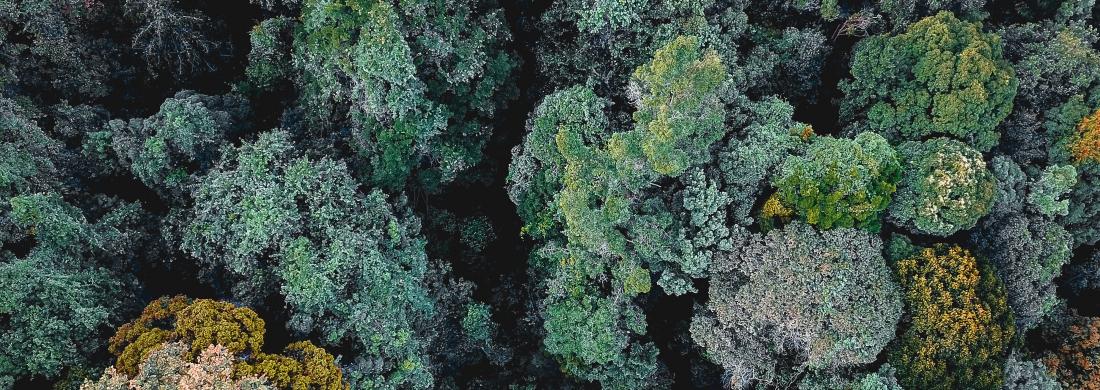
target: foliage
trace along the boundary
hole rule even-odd
[[[1010,65],[1003,57],[1002,44],[996,35],[983,33],[980,24],[961,21],[949,12],[942,12],[910,25],[904,33],[894,36],[877,35],[860,41],[853,56],[851,67],[852,79],[842,81],[840,87],[845,96],[841,106],[841,116],[851,132],[871,131],[880,133],[893,143],[921,140],[929,136],[949,136],[963,141],[979,151],[987,151],[997,145],[1000,135],[996,127],[1010,113],[1018,84]]]
[[[1011,311],[1007,307],[1004,287],[988,266],[977,259],[967,250],[957,246],[938,245],[932,248],[920,248],[910,256],[897,260],[896,271],[901,283],[904,299],[912,320],[898,339],[897,345],[889,352],[889,362],[898,369],[898,381],[906,388],[956,388],[960,386],[981,389],[1000,389],[1003,385],[1004,360],[1014,333]]]
[[[887,207],[902,173],[896,152],[882,137],[874,133],[862,133],[852,140],[818,136],[807,148],[804,156],[790,156],[783,164],[773,184],[778,188],[779,200],[793,208],[807,223],[823,229],[856,227],[877,231],[880,225],[880,215]]]
[[[560,130],[578,134],[594,142],[601,139],[607,126],[607,120],[602,111],[607,102],[599,98],[588,88],[578,86],[548,95],[534,110],[527,124],[528,132],[522,144],[515,147],[512,152],[513,158],[509,167],[508,180],[509,197],[516,205],[519,216],[525,224],[522,231],[535,238],[544,238],[560,224],[559,216],[553,204],[555,195],[561,188],[561,178],[565,163],[564,158],[557,148],[555,138]]]
[[[1017,164],[1004,157],[995,157],[992,164],[993,172],[998,179],[998,199],[991,215],[978,226],[972,238],[975,245],[990,261],[996,274],[1005,283],[1009,307],[1013,310],[1019,335],[1031,328],[1053,309],[1058,302],[1054,280],[1061,272],[1062,266],[1069,262],[1072,252],[1072,237],[1063,227],[1055,222],[1049,206],[1063,201],[1055,200],[1066,188],[1050,193],[1050,173],[1058,171],[1073,173],[1071,166],[1049,168],[1036,179],[1030,180]]]
[[[132,286],[118,275],[99,265],[99,258],[121,254],[123,244],[129,237],[119,229],[134,210],[129,207],[122,207],[93,223],[88,221],[80,210],[64,201],[55,194],[19,195],[10,199],[12,226],[27,232],[37,243],[20,258],[5,250],[0,253],[0,331],[0,376],[19,378],[39,377],[56,378],[66,370],[77,371],[95,364],[91,359],[104,345],[104,329],[119,322],[120,316],[127,308],[127,300]]]
[[[198,181],[193,213],[187,221],[181,248],[217,274],[225,273],[237,297],[245,302],[261,303],[272,292],[280,292],[290,308],[289,328],[304,335],[319,332],[325,345],[342,345],[349,341],[357,352],[382,360],[369,374],[373,386],[400,385],[426,386],[432,381],[416,330],[417,322],[431,318],[434,303],[421,283],[427,267],[423,242],[419,235],[419,221],[405,210],[399,198],[392,206],[379,190],[363,195],[343,164],[327,158],[316,160],[298,154],[285,131],[262,133],[257,140],[228,153],[220,165]]]
[[[1042,358],[1044,365],[1053,373],[1064,388],[1094,390],[1100,385],[1100,319],[1093,317],[1084,317],[1072,312],[1059,318],[1042,331],[1043,339],[1051,343],[1052,347]]]
[[[748,109],[752,119],[742,132],[743,138],[730,140],[718,153],[718,162],[723,184],[732,199],[732,219],[743,226],[753,223],[750,214],[753,206],[762,194],[764,185],[773,181],[787,157],[801,150],[805,139],[801,136],[808,130],[812,135],[812,127],[792,121],[794,108],[782,100],[771,98],[750,105]]]
[[[1022,164],[1045,159],[1048,154],[1056,155],[1063,154],[1056,150],[1050,150],[1053,142],[1059,142],[1060,131],[1050,131],[1043,123],[1057,117],[1062,111],[1054,109],[1072,99],[1086,95],[1100,80],[1100,54],[1092,47],[1099,37],[1093,27],[1077,23],[1062,24],[1056,23],[1008,25],[999,32],[1005,42],[1005,57],[1014,64],[1020,84],[1012,112],[1002,125],[1004,138],[1000,147]],[[1069,119],[1076,121],[1081,117]]]
[[[234,95],[210,96],[184,91],[166,100],[155,115],[144,119],[134,119],[129,121],[113,120],[107,125],[112,149],[137,178],[147,185],[168,194],[177,194],[195,183],[195,175],[200,175],[212,168],[220,156],[221,150],[242,129],[248,126],[247,119],[250,114],[248,104],[243,98]]]
[[[662,175],[678,176],[688,167],[699,163],[702,158],[707,158],[709,146],[724,136],[722,124],[724,117],[717,90],[727,77],[725,68],[714,51],[701,52],[699,38],[681,36],[656,51],[652,60],[635,70],[630,89],[638,94],[634,116],[637,135],[625,132],[620,139],[618,134],[612,137],[609,148],[620,167],[632,170],[642,169],[636,162],[632,152],[639,150],[643,153],[651,169]]]
[[[295,389],[348,389],[333,355],[307,341],[290,343],[281,355],[262,352],[265,324],[253,310],[224,302],[175,296],[161,298],[150,303],[138,318],[122,326],[111,340],[110,351],[119,358],[114,366],[108,369],[97,384],[87,383],[83,388],[111,388],[108,384],[129,378],[141,388],[156,388],[177,385],[187,389],[189,384],[202,388],[221,386],[226,388],[249,387]]]
[[[193,359],[184,358],[189,347],[179,341],[159,345],[142,361],[137,374],[131,378],[112,367],[107,368],[101,377],[94,381],[88,380],[81,386],[81,390],[138,390],[168,388],[195,389],[201,388],[222,390],[239,389],[264,390],[275,389],[264,379],[255,377],[233,378],[233,369],[234,355],[227,349],[219,345],[210,345]]]
[[[6,256],[0,260],[0,285],[4,286],[0,295],[0,314],[5,320],[0,330],[0,372],[1,376],[56,378],[63,370],[92,364],[91,357],[104,346],[103,328],[116,323],[123,304],[118,300],[122,295],[124,285],[117,277],[104,269],[92,268],[82,269],[64,265],[42,258],[19,259]]]
[[[902,314],[901,295],[881,254],[881,240],[861,230],[840,228],[827,231],[818,231],[808,225],[793,223],[763,235],[749,234],[733,256],[718,258],[713,266],[707,310],[696,315],[691,324],[692,338],[706,350],[708,356],[723,367],[734,387],[744,387],[757,381],[762,385],[789,383],[801,371],[828,371],[871,363],[893,337],[896,325]]]
[[[1022,360],[1015,355],[1010,355],[1005,364],[1005,389],[1014,390],[1060,390],[1062,387],[1057,380],[1040,361]]]
[[[948,236],[960,230],[972,228],[979,219],[989,212],[995,200],[996,179],[989,171],[980,153],[957,141],[945,138],[935,138],[924,142],[907,142],[899,145],[898,152],[902,162],[904,171],[899,187],[889,211],[890,218],[900,225],[922,233],[943,236]]]
[[[507,79],[515,66],[513,55],[503,46],[511,39],[499,10],[482,10],[478,1],[440,2],[421,0],[395,3],[375,0],[309,0],[302,3],[301,27],[297,31],[293,46],[293,62],[300,73],[298,83],[302,91],[301,104],[307,111],[309,125],[319,127],[313,130],[334,130],[342,126],[350,127],[355,138],[352,146],[363,159],[367,181],[392,189],[400,189],[415,170],[424,169],[426,176],[421,178],[427,185],[453,180],[457,174],[477,164],[489,134],[488,125],[497,109],[509,99]]]
[[[63,144],[47,135],[33,120],[31,112],[12,99],[0,98],[0,242],[14,241],[25,234],[11,220],[9,199],[18,195],[49,191],[60,187],[64,167],[54,163],[62,152]]]
[[[250,38],[251,50],[248,56],[248,65],[245,71],[245,81],[242,89],[254,91],[272,91],[277,84],[289,81],[292,75],[293,66],[291,48],[293,28],[297,26],[296,21],[286,17],[276,17],[263,20],[250,31]]]

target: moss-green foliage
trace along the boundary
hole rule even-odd
[[[901,294],[881,254],[880,238],[858,229],[836,229],[822,232],[802,223],[795,222],[765,235],[751,234],[742,241],[732,256],[718,258],[713,265],[709,297],[706,309],[697,313],[691,324],[691,334],[694,341],[704,348],[708,357],[725,369],[732,385],[742,387],[757,381],[761,385],[789,383],[802,371],[829,371],[870,363],[894,336],[895,327],[902,313]]]
[[[307,122],[312,131],[351,127],[355,138],[352,146],[364,160],[365,177],[371,182],[391,189],[401,188],[416,169],[426,171],[423,181],[428,185],[454,180],[456,174],[478,163],[489,134],[489,123],[495,111],[507,101],[510,94],[507,81],[516,61],[504,45],[511,39],[500,10],[483,9],[477,1],[444,2],[428,1],[389,2],[374,0],[309,0],[302,4],[301,25],[294,40],[294,63],[300,72],[301,103],[307,112]]]
[[[843,81],[840,87],[845,94],[840,113],[852,132],[871,131],[878,132],[894,143],[910,140],[920,140],[931,135],[955,137],[984,153],[998,144],[1000,134],[995,127],[1011,112],[1018,85],[1012,67],[1003,57],[1002,45],[997,35],[984,33],[980,24],[961,21],[949,12],[943,12],[910,25],[904,33],[894,36],[874,36],[861,41],[855,51],[851,66],[852,79]]]
[[[936,138],[923,142],[905,142],[897,148],[903,163],[904,173],[893,203],[889,210],[890,217],[899,224],[921,233],[942,236],[948,236],[958,231],[971,228],[990,211],[996,196],[996,179],[989,171],[981,154],[958,141],[944,138]]]
[[[1012,316],[1006,302],[1004,286],[988,265],[974,257],[969,251],[957,246],[938,245],[932,248],[917,248],[916,252],[897,261],[896,270],[912,321],[901,335],[889,355],[889,362],[898,369],[898,381],[906,388],[949,389],[963,387],[978,389],[999,389],[1003,384],[1004,363],[1014,332]]]
[[[513,160],[509,167],[508,179],[510,199],[516,204],[518,214],[525,224],[522,232],[536,238],[546,238],[559,228],[561,223],[557,208],[552,206],[555,196],[560,189],[565,159],[558,150],[555,138],[560,130],[578,134],[594,142],[601,140],[607,127],[607,120],[602,111],[607,103],[595,95],[591,89],[578,86],[548,95],[535,109],[528,123],[528,133],[522,145],[513,150]]]
[[[884,138],[874,133],[862,133],[852,140],[823,137],[815,138],[806,151],[804,156],[792,156],[784,162],[774,184],[778,189],[779,198],[784,204],[789,205],[808,223],[822,229],[856,227],[878,232],[881,223],[880,215],[886,209],[901,177],[901,167],[896,153]]]
[[[631,89],[639,94],[634,119],[638,135],[627,133],[613,137],[609,146],[613,155],[624,172],[640,170],[632,151],[641,149],[650,168],[661,175],[678,176],[688,167],[696,164],[709,157],[709,146],[724,136],[724,113],[718,90],[727,79],[726,69],[715,51],[701,51],[698,38],[681,36],[656,51],[652,60],[634,71]]]
[[[325,344],[338,345],[351,342],[355,351],[378,359],[363,387],[405,386],[428,387],[432,380],[415,325],[433,315],[433,303],[422,283],[427,261],[417,219],[409,215],[399,199],[393,206],[379,190],[362,195],[343,164],[326,158],[318,160],[299,156],[285,131],[268,132],[231,152],[221,165],[201,179],[196,188],[194,213],[185,222],[182,249],[231,282],[236,296],[246,302],[260,303],[272,292],[280,292],[290,308],[290,328],[303,333],[318,332]]]

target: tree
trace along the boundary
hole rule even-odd
[[[1024,360],[1014,354],[1009,356],[1005,364],[1005,389],[1010,390],[1060,390],[1062,387],[1057,380],[1040,361]]]
[[[883,0],[876,3],[879,10],[891,18],[896,26],[902,26],[917,17],[929,15],[938,11],[947,11],[966,16],[968,20],[982,16],[987,12],[982,9],[985,5],[986,0]]]
[[[182,10],[175,3],[165,0],[126,0],[124,7],[128,16],[141,24],[133,36],[132,48],[139,52],[152,73],[165,70],[171,71],[174,75],[179,76],[198,71],[214,70],[207,57],[219,50],[222,43],[211,40],[207,35],[211,28],[211,21],[201,13]]]
[[[133,119],[128,122],[114,120],[108,123],[105,137],[110,138],[112,150],[138,179],[167,197],[169,201],[181,201],[189,186],[195,183],[196,177],[211,169],[220,157],[222,150],[229,142],[248,128],[251,111],[247,102],[241,97],[234,95],[211,96],[198,94],[190,91],[183,91],[164,101],[156,115],[142,119]]]
[[[889,215],[895,223],[921,233],[944,236],[972,227],[989,212],[995,200],[996,179],[988,170],[981,154],[958,141],[945,138],[936,138],[921,142],[906,142],[897,148],[903,163],[904,171],[894,203],[890,206]]]
[[[248,65],[245,70],[245,79],[239,87],[246,92],[262,92],[273,91],[278,85],[289,82],[293,75],[292,47],[293,29],[298,26],[296,20],[288,17],[274,17],[262,21],[250,31],[250,39],[251,49],[248,55]]]
[[[792,156],[786,159],[773,183],[778,189],[779,200],[790,207],[809,224],[814,225],[822,229],[857,227],[877,231],[880,225],[880,215],[887,207],[901,177],[901,167],[896,153],[884,138],[874,133],[862,133],[852,140],[827,137],[816,137],[802,156]]]
[[[1002,387],[1005,357],[1014,334],[1012,315],[1007,305],[1004,287],[987,264],[980,262],[967,250],[957,246],[938,245],[932,248],[914,248],[912,253],[897,260],[896,269],[911,320],[890,352],[888,360],[898,371],[899,382],[906,388],[950,389],[961,386],[979,389],[998,389]]]
[[[980,24],[960,21],[949,12],[942,12],[910,25],[905,32],[896,36],[875,36],[859,41],[851,65],[852,78],[841,82],[840,89],[846,94],[841,106],[842,122],[847,122],[849,133],[872,131],[881,134],[893,143],[921,140],[931,136],[949,136],[965,142],[978,151],[985,152],[997,145],[1000,135],[996,127],[1011,111],[1018,84],[1011,66],[1003,57],[1001,42],[996,35],[983,33]]]
[[[543,344],[545,351],[557,360],[563,372],[584,381],[598,381],[602,387],[614,389],[646,388],[652,386],[657,370],[657,349],[654,344],[636,339],[647,332],[645,313],[631,301],[633,297],[650,292],[651,278],[649,271],[628,260],[615,261],[575,249],[561,248],[565,250],[551,252],[551,258],[558,257],[558,266],[547,283],[547,295],[543,302],[543,326],[545,333]],[[609,279],[610,291],[604,293],[599,285],[601,279]]]
[[[792,383],[801,371],[828,372],[871,363],[892,338],[902,311],[901,295],[881,254],[881,240],[861,230],[842,228],[820,232],[805,224],[794,222],[781,229],[772,230],[765,235],[746,234],[733,256],[717,258],[711,268],[711,285],[706,310],[695,314],[691,324],[692,339],[705,350],[707,355],[725,369],[731,387]]]
[[[601,112],[608,103],[600,98],[590,89],[578,86],[547,95],[532,113],[527,123],[528,132],[522,143],[514,148],[508,175],[508,188],[509,196],[517,208],[520,217],[524,222],[523,232],[535,238],[545,238],[560,227],[560,215],[553,204],[555,196],[561,189],[561,179],[565,161],[557,147],[555,139],[559,131],[568,131],[580,134],[592,144],[603,140],[608,125],[606,116]]]
[[[193,300],[184,296],[161,297],[150,303],[138,318],[122,326],[111,340],[110,351],[119,359],[97,383],[88,382],[81,388],[110,388],[109,384],[131,378],[138,388],[160,388],[164,386],[180,386],[185,389],[189,383],[204,389],[213,386],[263,388],[348,390],[348,386],[334,357],[308,341],[290,343],[281,355],[262,352],[266,324],[254,311],[225,302],[203,299]]]
[[[63,152],[63,144],[47,135],[30,117],[31,111],[12,100],[0,97],[0,242],[13,242],[26,235],[12,221],[10,199],[18,195],[59,190],[64,173],[64,167],[54,162],[59,160]]]
[[[659,174],[677,177],[686,169],[701,162],[709,157],[709,146],[725,135],[723,107],[719,98],[720,88],[728,77],[725,68],[715,51],[703,51],[697,37],[680,36],[656,51],[652,60],[635,70],[630,88],[632,93],[637,93],[636,101],[637,109],[634,114],[635,131],[612,136],[609,148],[620,167],[630,171],[641,169],[637,164],[638,156],[632,156],[634,151],[640,150],[648,163],[648,167]]]
[[[1058,380],[1065,388],[1091,390],[1100,389],[1100,318],[1081,316],[1074,312],[1070,312],[1058,317],[1042,330],[1041,334],[1044,340],[1053,347],[1042,356],[1042,360],[1047,369],[1054,373]]]
[[[118,322],[124,304],[119,300],[125,290],[125,284],[116,276],[104,269],[69,267],[40,258],[18,259],[6,254],[0,261],[0,281],[4,287],[0,296],[0,315],[5,318],[0,338],[0,376],[19,378],[39,377],[56,378],[68,369],[77,369],[93,365],[92,356],[104,347],[102,329]]]
[[[1031,179],[1010,159],[999,156],[993,159],[992,170],[998,181],[997,202],[989,217],[980,223],[971,238],[978,250],[991,261],[996,275],[1005,283],[1009,307],[1013,310],[1017,330],[1020,335],[1033,327],[1059,303],[1054,280],[1072,256],[1072,235],[1054,220],[1060,207],[1051,205],[1064,205],[1066,201],[1058,199],[1067,192],[1076,178],[1071,166],[1048,167],[1038,178]],[[1063,179],[1050,179],[1062,173],[1069,174]],[[1059,181],[1062,185],[1051,185]]]
[[[129,238],[118,229],[134,211],[132,207],[122,207],[92,223],[87,220],[81,211],[54,194],[19,195],[10,199],[11,216],[14,227],[26,231],[36,242],[25,256],[19,258],[6,250],[0,252],[0,318],[5,319],[0,325],[0,377],[17,378],[43,377],[53,379],[66,372],[78,371],[94,365],[93,356],[102,350],[105,328],[117,324],[126,308],[133,286],[118,275],[99,265],[97,259],[121,254],[121,244]]]
[[[430,386],[432,379],[421,342],[420,324],[432,319],[435,304],[423,285],[427,264],[418,221],[397,197],[392,205],[379,190],[363,195],[343,164],[327,158],[317,159],[301,156],[284,131],[272,131],[228,153],[216,168],[200,179],[194,192],[195,206],[183,225],[181,249],[200,261],[215,275],[224,275],[238,300],[258,304],[277,291],[285,300],[290,310],[289,328],[299,334],[319,333],[325,345],[352,345],[355,355],[378,360],[364,375],[370,381],[356,386]]]
[[[1100,54],[1092,46],[1100,38],[1094,29],[1079,23],[1062,24],[1049,22],[1041,24],[1032,23],[1007,26],[999,31],[1005,42],[1005,56],[1014,66],[1020,85],[1011,113],[1002,125],[1004,138],[1000,147],[1022,164],[1045,160],[1053,144],[1060,140],[1043,124],[1059,113],[1055,108],[1078,96],[1085,96],[1100,80]]]
[[[722,181],[725,191],[731,196],[732,218],[736,223],[746,226],[752,223],[751,210],[763,193],[765,184],[773,181],[788,156],[800,152],[804,147],[804,143],[813,132],[812,127],[793,121],[794,108],[789,104],[777,98],[769,98],[749,105],[748,109],[751,119],[748,125],[742,131],[743,137],[739,139],[732,138],[719,150],[717,158]]]
[[[400,189],[413,173],[422,171],[421,181],[428,187],[454,180],[457,174],[478,163],[490,132],[493,113],[511,99],[507,81],[516,61],[505,45],[511,37],[502,20],[502,12],[488,2],[474,1],[448,2],[414,1],[393,3],[384,1],[309,0],[302,4],[301,27],[294,40],[294,63],[299,71],[298,84],[302,93],[299,105],[306,110],[308,127],[315,133],[349,127],[354,138],[351,146],[361,158],[363,174],[367,181],[391,189]]]
[[[261,390],[275,390],[265,379],[257,377],[234,378],[233,365],[235,357],[229,350],[219,345],[212,345],[203,350],[195,359],[185,359],[185,354],[189,347],[183,343],[175,342],[162,344],[148,354],[136,375],[131,378],[112,367],[107,368],[98,380],[87,380],[80,386],[81,390],[139,390],[167,388],[196,388],[223,390],[238,389]]]

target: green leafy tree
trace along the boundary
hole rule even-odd
[[[778,188],[779,200],[790,207],[808,223],[823,229],[854,227],[877,231],[880,226],[880,215],[887,207],[901,177],[901,167],[896,153],[884,138],[874,133],[862,133],[852,140],[827,137],[816,137],[802,156],[791,156],[784,162],[773,184]]]
[[[846,94],[841,106],[841,116],[851,133],[871,131],[880,133],[893,143],[924,139],[929,136],[949,136],[963,141],[979,151],[987,151],[996,146],[1000,137],[997,126],[1011,111],[1018,84],[1011,66],[1004,58],[1002,45],[997,35],[983,33],[980,24],[961,21],[949,12],[942,12],[910,25],[905,32],[895,36],[874,36],[860,41],[853,55],[851,66],[852,78],[841,82],[840,89]]]
[[[548,95],[536,108],[527,124],[528,132],[522,144],[513,149],[508,176],[508,189],[509,195],[524,223],[523,232],[535,238],[545,238],[553,231],[560,228],[560,215],[554,205],[556,195],[561,189],[561,183],[565,160],[557,146],[555,138],[560,130],[580,134],[594,144],[602,139],[607,128],[607,119],[602,111],[607,103],[588,88],[578,86]]]
[[[702,51],[698,37],[680,36],[657,50],[650,61],[635,70],[630,91],[638,91],[637,109],[634,114],[635,131],[613,135],[609,146],[610,152],[624,170],[638,170],[636,151],[641,150],[650,168],[661,175],[678,176],[688,167],[698,164],[709,157],[709,146],[725,135],[724,118],[725,114],[720,98],[720,88],[728,77],[726,69],[715,51]]]
[[[285,131],[262,133],[257,140],[228,153],[219,166],[200,179],[194,192],[195,206],[185,223],[181,248],[217,274],[226,274],[236,297],[245,302],[261,303],[271,292],[280,292],[290,308],[289,328],[304,335],[319,332],[324,344],[333,345],[352,344],[356,353],[378,361],[359,386],[376,387],[405,385],[424,388],[432,383],[429,363],[425,357],[417,325],[432,318],[434,303],[422,284],[427,266],[418,220],[407,211],[401,202],[391,205],[379,190],[362,195],[343,164],[326,158],[316,159],[300,156]]]
[[[246,92],[261,92],[274,91],[276,87],[291,80],[294,68],[292,53],[293,30],[298,24],[294,19],[287,17],[275,17],[261,21],[249,33],[251,49],[248,55],[248,65],[245,71],[245,80],[239,87]]]
[[[938,245],[932,248],[918,248],[896,262],[896,271],[900,280],[911,322],[901,335],[888,357],[889,362],[898,369],[898,381],[906,388],[949,389],[963,387],[979,389],[1000,389],[1003,385],[1004,363],[1014,332],[1012,314],[1008,307],[1004,287],[988,265],[982,263],[967,250],[957,246]]]
[[[505,46],[511,37],[502,19],[502,11],[480,1],[439,2],[425,1],[392,2],[373,0],[309,0],[302,3],[301,25],[294,41],[294,63],[300,72],[301,106],[306,109],[307,123],[313,130],[336,130],[343,126],[351,128],[354,139],[351,145],[362,159],[363,172],[368,181],[392,189],[402,188],[414,171],[425,171],[420,180],[427,186],[453,180],[457,174],[477,164],[489,136],[494,113],[511,98],[507,81],[516,61]]]
[[[105,137],[110,137],[112,150],[139,180],[163,194],[171,201],[181,201],[182,194],[196,181],[196,177],[211,169],[220,157],[223,148],[237,135],[249,126],[248,119],[251,114],[247,101],[236,95],[211,96],[184,91],[166,100],[155,115],[144,119],[134,119],[127,122],[115,120],[108,123]]]
[[[892,220],[901,225],[922,233],[943,236],[948,236],[958,231],[971,228],[990,211],[996,199],[996,178],[990,173],[980,153],[957,141],[945,138],[935,138],[922,142],[909,142],[899,145],[898,151],[903,163],[904,173],[893,203],[890,207],[889,214]]]
[[[710,289],[706,310],[696,314],[691,323],[691,334],[694,341],[704,349],[709,357],[724,368],[732,386],[741,387],[752,385],[766,386],[794,382],[799,372],[837,370],[871,363],[892,338],[902,313],[901,295],[881,254],[881,240],[864,231],[855,229],[836,229],[823,232],[797,222],[764,235],[747,234],[733,255],[716,259],[713,265]]]
[[[5,319],[0,326],[0,377],[17,378],[57,378],[61,375],[85,369],[97,363],[91,358],[103,349],[104,329],[120,322],[120,317],[128,307],[126,303],[133,286],[113,272],[98,265],[97,259],[119,254],[122,242],[128,238],[116,227],[133,208],[123,207],[93,223],[89,222],[80,210],[66,203],[57,195],[37,194],[13,197],[10,201],[12,222],[15,226],[26,231],[37,242],[23,258],[6,251],[0,253],[0,316]]]
[[[736,223],[746,226],[752,224],[751,211],[758,199],[762,197],[766,184],[771,182],[779,173],[783,163],[789,156],[802,150],[806,138],[812,134],[812,127],[793,121],[794,108],[789,104],[777,98],[770,98],[749,105],[748,109],[752,119],[742,132],[742,138],[731,139],[718,152],[718,165],[725,191],[731,196],[732,217]]]

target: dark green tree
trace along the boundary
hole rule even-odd
[[[517,61],[504,45],[512,39],[502,19],[502,12],[491,3],[476,0],[455,2],[414,1],[394,3],[376,0],[309,0],[302,3],[301,26],[297,31],[293,46],[293,62],[299,70],[300,105],[305,111],[310,138],[347,127],[353,136],[351,146],[362,159],[363,176],[368,182],[392,189],[400,189],[415,171],[424,173],[419,179],[427,187],[454,180],[457,174],[477,164],[492,128],[493,114],[510,99],[508,79]]]
[[[304,334],[318,332],[324,345],[351,344],[357,356],[377,362],[361,372],[349,375],[356,386],[376,387],[397,386],[427,387],[432,384],[431,363],[426,359],[420,325],[433,317],[434,303],[422,284],[427,265],[417,217],[411,216],[399,198],[394,205],[380,192],[360,193],[344,164],[327,158],[317,159],[301,156],[285,131],[263,132],[258,139],[229,152],[220,165],[199,180],[194,194],[195,206],[185,223],[181,249],[208,267],[215,275],[224,273],[232,284],[235,297],[245,302],[260,303],[275,291],[285,299],[290,311],[289,329]]]
[[[987,151],[997,145],[1000,137],[997,126],[1011,111],[1018,84],[1013,69],[1003,56],[1002,44],[996,35],[983,32],[981,24],[961,21],[949,12],[942,12],[910,25],[905,32],[895,36],[881,35],[861,40],[857,46],[851,62],[852,78],[841,82],[840,89],[846,94],[841,106],[841,118],[851,133],[871,131],[880,133],[893,143],[924,139],[930,136],[949,136],[965,142],[978,151]]]

